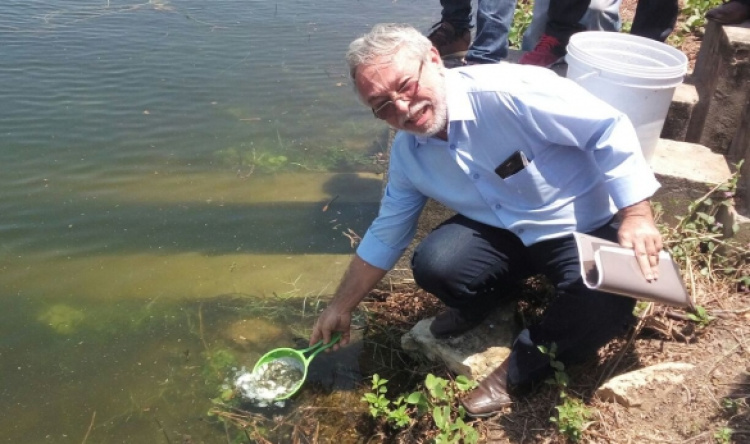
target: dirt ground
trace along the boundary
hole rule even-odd
[[[584,401],[593,413],[580,442],[603,443],[750,443],[750,292],[743,288],[729,288],[720,284],[719,288],[694,288],[697,304],[706,308],[715,318],[704,328],[686,319],[685,312],[660,306],[651,306],[643,312],[639,323],[627,336],[612,342],[600,350],[598,358],[583,365],[567,369],[571,380],[568,392]],[[494,417],[475,421],[474,425],[482,434],[482,442],[499,443],[565,443],[565,438],[558,433],[550,418],[556,416],[555,406],[559,404],[558,389],[543,384],[526,396],[515,399],[515,404]],[[686,372],[684,382],[674,385],[652,385],[641,394],[641,405],[628,407],[596,398],[593,393],[602,383],[615,376],[662,362],[693,363],[693,370]],[[436,298],[418,289],[406,285],[390,291],[377,291],[366,305],[377,323],[405,331],[420,319],[436,314],[442,307]],[[414,442],[415,434],[408,437],[401,435],[384,442]],[[529,306],[519,303],[519,311],[530,310]],[[534,313],[525,313],[525,317],[533,317]]]

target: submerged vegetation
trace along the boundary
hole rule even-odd
[[[307,171],[336,172],[369,171],[378,172],[382,170],[381,164],[378,160],[381,156],[376,153],[366,153],[354,148],[343,146],[303,147],[284,143],[279,134],[277,141],[265,141],[245,143],[216,151],[214,155],[221,165],[237,171],[238,176],[247,177],[255,173],[264,174],[283,172]]]

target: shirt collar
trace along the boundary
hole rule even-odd
[[[451,122],[472,120],[476,119],[473,108],[469,99],[467,86],[464,80],[465,75],[461,72],[462,68],[455,68],[451,69],[445,69],[446,98],[448,113],[448,131],[450,135]],[[429,138],[425,136],[415,136],[417,144],[420,145],[427,143]]]

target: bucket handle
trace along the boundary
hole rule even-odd
[[[298,351],[304,356],[305,353],[312,352],[310,356],[305,359],[308,365],[316,355],[332,346],[336,343],[341,339],[341,332],[336,332],[331,338],[329,343],[323,345],[323,340],[321,340],[317,343],[312,346],[302,350]]]
[[[573,79],[572,80],[576,81],[576,82],[584,80],[591,77],[595,75],[599,75],[601,73],[598,71],[591,71],[589,72],[588,72],[583,75]]]

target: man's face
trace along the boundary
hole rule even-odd
[[[392,58],[378,58],[366,65],[362,65],[356,70],[355,84],[362,100],[373,109],[376,117],[380,118],[396,129],[402,129],[416,134],[432,136],[445,129],[447,118],[444,77],[442,71],[442,65],[437,51],[431,51],[429,59],[425,61],[399,53]]]

